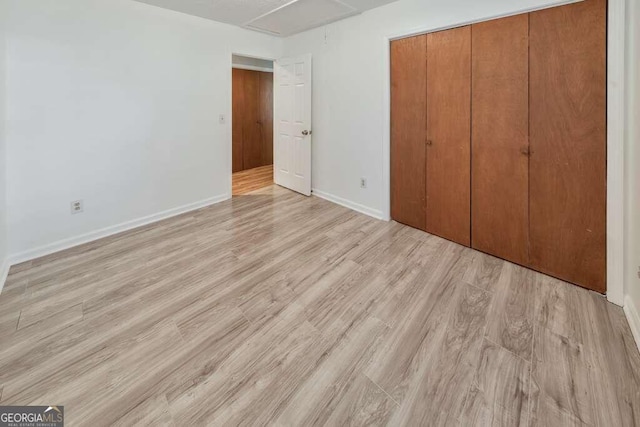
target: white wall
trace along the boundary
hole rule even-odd
[[[8,143],[8,199],[9,251],[22,259],[59,247],[59,241],[77,242],[78,236],[183,206],[230,196],[231,155],[230,150],[230,123],[219,125],[218,114],[230,115],[231,97],[231,52],[260,57],[279,57],[283,49],[281,39],[128,0],[9,0],[8,79],[7,137]],[[70,216],[70,201],[84,199],[84,213]]]
[[[7,210],[6,199],[6,170],[7,166],[6,155],[5,122],[5,106],[6,98],[5,81],[6,45],[5,41],[6,25],[6,0],[0,0],[0,288],[4,280],[4,276],[7,272],[8,267],[7,262],[7,233],[6,214]]]
[[[638,315],[640,308],[640,280],[637,275],[640,267],[640,125],[639,121],[640,115],[640,5],[637,4],[637,0],[627,0],[627,38],[626,42],[627,54],[627,67],[626,71],[627,83],[627,128],[625,154],[626,163],[625,168],[626,175],[625,222],[625,287],[626,294],[625,307],[631,324],[636,334],[636,340],[640,346],[640,319]]]
[[[386,115],[385,110],[385,88],[388,83],[388,56],[385,37],[425,31],[562,3],[554,0],[401,0],[395,3],[369,11],[361,15],[285,39],[285,55],[313,53],[313,188],[323,193],[348,201],[350,205],[360,206],[361,210],[383,217],[388,214],[388,177],[384,176],[383,156]],[[360,177],[367,178],[367,189],[360,189]]]

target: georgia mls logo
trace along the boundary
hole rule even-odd
[[[0,427],[62,427],[64,424],[64,406],[0,406]]]

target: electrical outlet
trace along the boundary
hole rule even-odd
[[[226,119],[224,114],[220,114],[219,117],[219,124],[224,124],[226,123]]]
[[[84,209],[82,200],[77,200],[79,201],[75,201],[71,202],[71,212],[72,216],[74,214],[82,213]]]
[[[367,182],[366,178],[361,178],[360,181],[360,186],[362,189],[366,189],[367,187]]]

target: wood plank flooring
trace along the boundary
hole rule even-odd
[[[601,296],[399,224],[378,221],[317,198],[306,198],[273,185],[250,195],[13,267],[0,298],[0,405],[64,404],[68,425],[252,425],[535,426],[640,426],[640,357],[621,309],[606,302]]]
[[[237,172],[232,175],[232,194],[235,196],[244,195],[263,188],[273,185],[274,180],[273,177],[273,165],[268,165],[260,167]]]

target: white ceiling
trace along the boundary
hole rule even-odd
[[[397,0],[135,0],[145,3],[205,18],[263,32],[284,37],[355,15],[374,8],[396,1]]]

